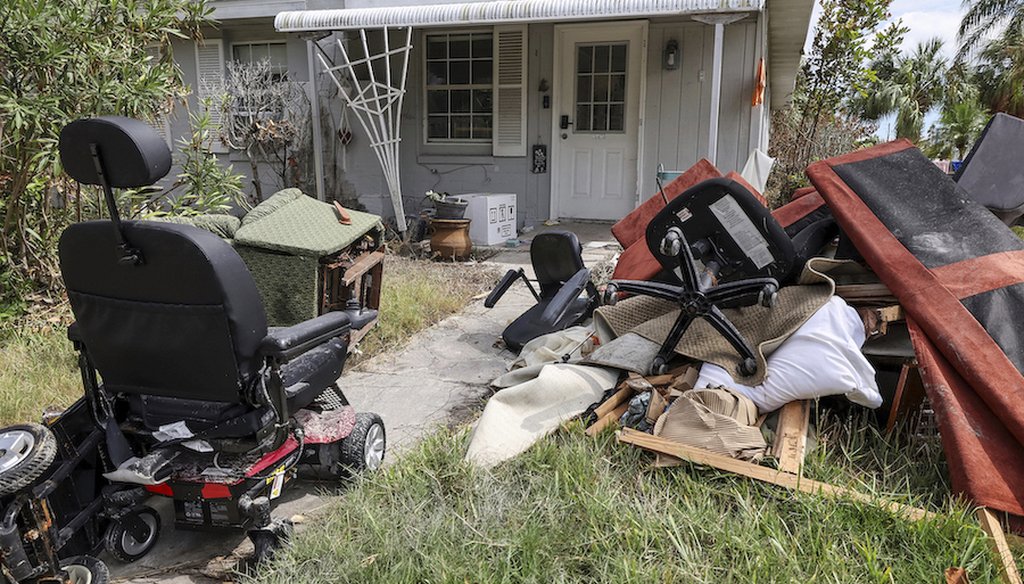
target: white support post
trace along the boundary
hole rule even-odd
[[[313,138],[313,146],[316,198],[321,201],[326,201],[324,178],[323,145],[323,140],[321,122],[321,116],[314,55],[314,40],[307,40],[307,55],[309,79],[309,96],[311,107]]]
[[[709,133],[707,158],[713,164],[717,164],[717,156],[719,132],[719,124],[721,105],[721,92],[724,45],[724,30],[725,26],[743,19],[745,15],[729,14],[714,14],[693,17],[695,21],[714,26],[714,42],[712,71]]]

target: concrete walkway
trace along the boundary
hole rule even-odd
[[[459,313],[412,337],[402,351],[373,358],[341,376],[340,386],[357,411],[375,411],[384,419],[388,439],[387,464],[395,459],[440,425],[465,423],[474,418],[490,395],[489,382],[503,373],[515,354],[493,346],[507,324],[535,303],[525,285],[515,284],[492,310],[485,309],[480,298]],[[173,530],[173,510],[166,499],[154,499],[150,504],[159,504],[164,526],[160,541],[151,553],[135,564],[125,565],[103,554],[101,558],[109,565],[115,582],[184,584],[228,581],[239,558],[250,554],[252,547],[243,533],[208,534]],[[274,511],[276,517],[299,517],[306,521],[315,521],[316,510],[343,491],[337,485],[300,483],[284,496]],[[540,229],[569,229],[579,234],[584,245],[584,259],[589,267],[613,257],[617,248],[599,245],[612,240],[606,224],[576,224]],[[502,269],[524,268],[532,278],[528,243],[513,249],[504,249],[486,262]],[[520,238],[527,241],[536,235],[535,231]]]

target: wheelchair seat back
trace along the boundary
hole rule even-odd
[[[61,268],[82,342],[107,391],[195,400],[234,403],[245,402],[246,391],[259,376],[261,364],[259,345],[268,332],[265,313],[257,288],[244,263],[231,246],[211,233],[190,226],[147,221],[119,221],[110,187],[131,188],[152,184],[168,173],[171,158],[166,144],[153,129],[142,122],[126,118],[106,117],[74,121],[63,129],[60,140],[61,162],[70,176],[81,183],[103,185],[113,220],[94,221],[70,225],[60,239],[59,252]]]

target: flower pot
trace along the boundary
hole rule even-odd
[[[447,220],[435,218],[431,220],[430,227],[431,234],[430,241],[432,251],[438,254],[444,259],[467,260],[472,250],[472,243],[469,236],[470,220],[464,219]]]
[[[434,206],[436,210],[436,218],[444,220],[459,220],[463,219],[468,204],[467,200],[455,198],[449,198],[444,201],[435,201]]]

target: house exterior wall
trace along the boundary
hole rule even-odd
[[[641,197],[645,198],[656,192],[655,179],[658,166],[663,165],[666,170],[685,170],[702,158],[708,157],[709,129],[711,114],[711,82],[715,27],[691,21],[652,23],[649,32],[648,84],[640,184]],[[751,17],[725,27],[722,86],[716,166],[724,173],[742,170],[752,149],[756,147],[767,148],[766,106],[751,107],[751,100],[755,86],[757,60],[762,53],[758,40],[761,21]],[[679,42],[682,59],[677,70],[663,70],[661,53],[670,39]]]
[[[414,30],[401,132],[400,164],[406,214],[414,216],[423,205],[424,191],[431,189],[456,193],[516,193],[520,226],[548,220],[552,204],[552,168],[542,174],[532,174],[531,145],[544,144],[551,155],[555,100],[550,89],[552,109],[542,108],[541,79],[553,88],[555,24],[539,23],[528,26],[526,157],[494,157],[490,145],[444,146],[425,144],[423,122],[424,102],[423,30]],[[682,170],[708,154],[714,27],[685,18],[652,21],[648,28],[645,112],[640,140],[639,197],[644,200],[655,192],[655,174],[659,163],[669,170]],[[751,107],[757,62],[766,52],[765,16],[754,14],[725,28],[722,87],[717,163],[722,171],[741,170],[752,148],[767,148],[769,104]],[[344,108],[329,76],[320,71],[317,77],[323,115],[328,199],[357,200],[369,211],[387,216],[394,214],[381,168],[356,117],[349,112],[346,125],[353,135],[353,142],[345,147],[335,138]],[[225,60],[231,59],[231,43],[281,39],[287,41],[289,78],[304,83],[309,81],[307,42],[275,32],[270,12],[287,4],[287,9],[298,9],[297,1],[221,0],[215,3],[222,26],[206,36],[223,40]],[[195,45],[176,39],[173,50],[187,84],[197,88]],[[189,134],[187,111],[179,106],[169,119],[171,141]],[[670,38],[679,41],[682,66],[672,71],[663,69],[662,54]],[[248,159],[241,153],[224,151],[217,157],[246,177],[247,191],[250,172]],[[345,0],[345,9],[407,4],[410,0]],[[260,171],[265,197],[279,188],[272,170],[263,166]],[[342,8],[341,2],[307,0],[304,8]],[[335,44],[336,35],[319,42],[329,53]],[[199,107],[195,94],[189,97],[189,108]]]
[[[309,80],[306,43],[302,40],[281,35],[274,30],[272,18],[265,18],[257,21],[235,22],[230,21],[222,22],[218,29],[205,31],[205,38],[211,41],[220,40],[223,44],[226,75],[226,63],[231,60],[232,43],[264,41],[284,41],[287,46],[289,79],[306,86]],[[181,170],[180,163],[182,155],[178,140],[190,135],[189,111],[198,111],[201,106],[196,90],[200,83],[197,67],[196,46],[192,41],[172,39],[173,55],[181,70],[184,83],[192,89],[184,104],[177,104],[167,117],[167,125],[173,163],[164,186],[171,185]],[[246,192],[251,191],[251,172],[248,158],[240,151],[230,151],[227,147],[217,144],[215,139],[215,152],[219,162],[225,165],[230,164],[235,172],[243,175],[243,187]],[[267,163],[260,163],[261,186],[266,197],[282,187],[275,178],[274,171]]]
[[[648,43],[646,109],[642,137],[639,196],[646,198],[655,192],[655,174],[659,163],[667,169],[685,169],[707,154],[714,28],[688,19],[650,24]],[[401,176],[407,214],[414,215],[423,204],[423,192],[431,189],[455,194],[485,192],[518,194],[520,227],[549,219],[551,204],[551,168],[544,174],[531,174],[531,147],[526,157],[494,157],[489,154],[490,146],[440,147],[425,144],[423,133],[423,78],[422,31],[415,31],[402,123]],[[724,60],[717,163],[722,171],[741,170],[752,148],[764,142],[767,132],[765,106],[751,107],[757,61],[761,52],[758,17],[745,20],[725,28]],[[527,145],[545,144],[551,152],[553,109],[542,108],[543,94],[538,89],[541,78],[553,86],[554,24],[546,23],[529,25],[527,96]],[[390,198],[378,162],[369,147],[365,136],[353,119],[355,139],[347,149],[346,179],[370,212],[392,215]],[[679,69],[667,72],[662,65],[662,53],[669,38],[679,41],[683,60]]]

